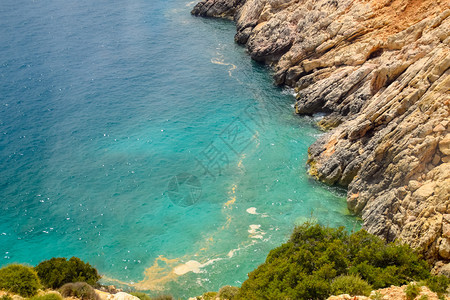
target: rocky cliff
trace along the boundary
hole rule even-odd
[[[328,131],[309,148],[309,173],[324,182],[348,187],[348,205],[351,210],[361,215],[366,229],[389,240],[400,239],[420,250],[438,267],[450,268],[450,121],[450,0],[204,0],[195,6],[192,13],[200,16],[233,18],[237,26],[236,42],[244,44],[253,59],[272,65],[275,72],[274,78],[277,84],[285,84],[295,88],[297,93],[296,113],[302,114],[326,113],[318,125]]]

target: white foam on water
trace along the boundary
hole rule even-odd
[[[199,273],[202,266],[202,264],[197,261],[193,260],[191,260],[183,264],[178,266],[174,268],[174,273],[178,275],[183,275],[189,272]]]
[[[252,242],[245,246],[241,248],[242,247],[239,247],[235,249],[230,250],[227,255],[230,259],[231,258],[235,255],[235,253],[243,249],[245,249],[255,244],[256,242],[257,241],[252,241]]]
[[[261,226],[262,225],[257,224],[253,224],[248,226],[251,228],[247,231],[251,234],[255,234],[257,231]]]
[[[296,93],[294,88],[285,87],[281,92],[282,94],[287,95],[297,96],[297,93]]]
[[[238,248],[236,249],[230,250],[227,255],[229,258],[232,258],[237,251],[241,249]]]
[[[255,211],[258,210],[254,207],[251,207],[247,209],[246,212],[250,214],[256,215],[259,214]]]
[[[267,217],[269,216],[265,213],[257,213],[257,208],[253,207],[251,207],[247,209],[246,212],[253,215],[261,215],[261,217]]]
[[[209,265],[214,263],[215,261],[222,260],[222,258],[216,258],[218,259],[213,259],[209,260],[204,263],[203,264],[199,262],[194,260],[190,260],[187,262],[183,264],[179,265],[174,268],[174,273],[180,276],[190,272],[196,273],[200,273],[204,272],[201,269]]]
[[[261,225],[257,224],[253,224],[248,226],[251,228],[247,231],[250,233],[250,238],[255,239],[263,239],[263,237],[266,233],[260,229]]]

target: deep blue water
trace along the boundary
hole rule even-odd
[[[360,226],[347,212],[344,194],[314,182],[306,174],[307,147],[321,134],[314,128],[312,119],[295,116],[291,105],[295,102],[291,92],[273,86],[269,69],[251,61],[244,49],[233,42],[234,26],[232,22],[191,17],[189,13],[195,3],[181,0],[75,1],[3,0],[0,5],[0,230],[0,265],[18,262],[34,265],[55,256],[77,256],[95,265],[105,277],[104,282],[146,290],[151,294],[171,293],[178,297],[194,296],[227,284],[240,285],[247,273],[263,262],[269,251],[287,239],[293,226],[311,217],[331,226],[343,225],[350,229]]]

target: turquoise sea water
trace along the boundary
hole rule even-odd
[[[181,0],[77,1],[4,0],[0,5],[0,219],[0,266],[15,262],[33,264],[57,256],[77,256],[95,265],[105,277],[104,282],[146,290],[151,294],[168,293],[183,298],[200,294],[227,284],[240,285],[247,273],[263,262],[269,251],[287,239],[294,225],[313,217],[324,224],[357,228],[359,223],[348,213],[343,192],[328,188],[308,178],[305,166],[308,146],[320,135],[311,118],[294,116],[291,105],[295,102],[291,92],[273,86],[269,69],[250,60],[244,49],[233,42],[234,26],[232,22],[191,17],[189,12],[195,3]]]

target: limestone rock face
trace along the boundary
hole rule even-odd
[[[433,0],[206,0],[197,5],[217,7],[218,16],[233,16],[237,26],[236,42],[245,44],[252,58],[272,65],[275,71],[275,82],[296,88],[297,93],[296,113],[301,114],[327,113],[318,124],[325,129],[332,129],[319,138],[309,149],[310,174],[324,182],[348,187],[348,205],[351,210],[361,215],[368,231],[391,240],[398,238],[421,250],[432,262],[448,263],[450,259],[450,1]],[[225,13],[218,7],[233,7]]]

